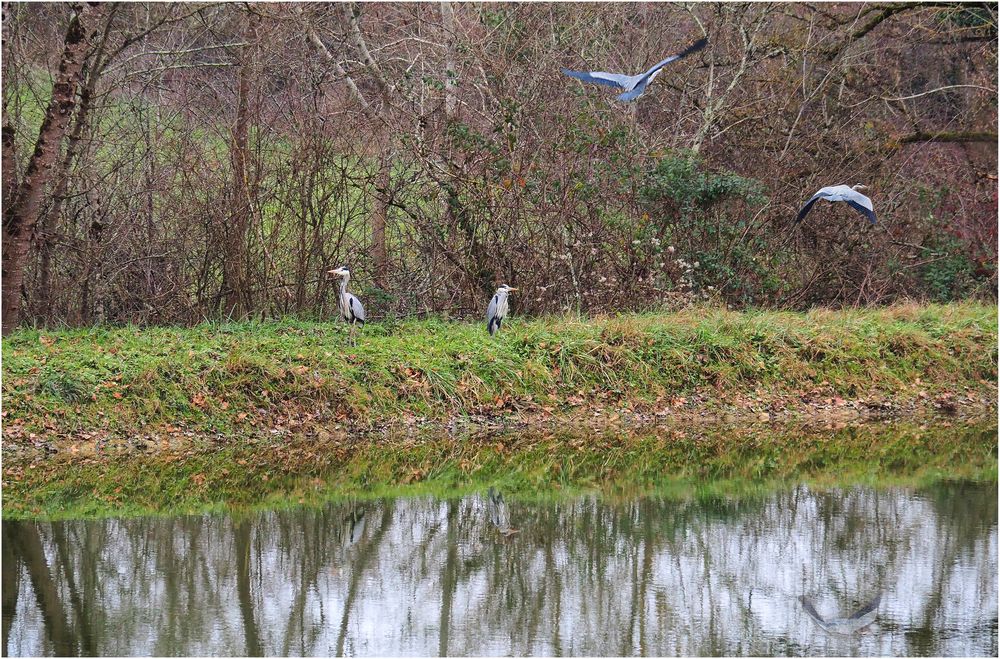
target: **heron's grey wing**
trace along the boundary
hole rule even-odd
[[[855,190],[850,190],[850,192],[845,195],[845,200],[853,201],[868,210],[873,210],[873,204],[870,198]]]
[[[628,102],[636,99],[644,93],[649,84],[656,75],[664,66],[689,54],[702,49],[707,43],[707,39],[703,38],[690,46],[680,53],[670,56],[659,62],[637,78],[631,87],[626,87],[627,91],[617,97],[619,100]]]
[[[804,596],[800,596],[799,600],[807,614],[822,625],[827,622],[819,615],[811,601]]]
[[[796,222],[800,222],[808,213],[812,207],[818,200],[827,196],[823,190],[820,190],[801,208],[796,218]]]
[[[622,89],[629,89],[633,83],[633,79],[642,76],[631,76],[623,74],[610,73],[606,72],[592,72],[576,71],[563,68],[561,70],[565,75],[579,79],[584,81]]]
[[[616,97],[619,101],[629,102],[638,98],[644,93],[651,78],[644,77],[630,90],[621,94]]]
[[[707,44],[707,38],[702,38],[681,52],[670,56],[659,62],[646,71],[642,77],[648,77],[653,75],[669,63],[687,56],[704,48]]]
[[[351,293],[349,296],[349,306],[355,320],[363,324],[366,320],[366,313],[359,299]]]
[[[877,609],[880,603],[883,593],[879,592],[872,600],[852,615],[850,616],[849,620],[859,620],[872,613]]]
[[[874,211],[870,209],[866,208],[858,202],[853,200],[845,200],[848,204],[857,210],[861,213],[866,216],[869,221],[873,225],[877,223],[876,217]]]
[[[680,58],[682,55],[672,55],[654,65],[643,74],[643,77],[649,77],[655,74],[667,64]]]
[[[858,191],[848,188],[848,190],[842,193],[843,200],[867,217],[872,224],[876,224],[876,218],[871,199]]]
[[[494,318],[497,312],[498,307],[499,303],[499,296],[495,294],[492,299],[488,306],[486,313],[486,318],[487,322]]]

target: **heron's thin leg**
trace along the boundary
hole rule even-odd
[[[356,347],[356,323],[351,322],[350,327],[350,333],[351,343],[352,347]]]

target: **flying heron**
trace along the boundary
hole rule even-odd
[[[348,292],[347,288],[351,277],[351,273],[347,267],[341,267],[336,269],[327,271],[330,274],[337,276],[341,278],[339,297],[338,303],[341,315],[344,320],[350,324],[352,345],[355,339],[355,329],[357,324],[364,325],[366,317],[365,311],[359,299],[354,295]]]
[[[488,307],[486,315],[487,328],[491,336],[495,334],[499,329],[508,312],[508,293],[519,289],[505,285],[501,285],[496,291]]]
[[[825,199],[831,202],[844,201],[861,213],[874,225],[876,221],[876,217],[871,199],[858,191],[866,190],[867,186],[860,184],[852,186],[840,185],[821,188],[799,211],[796,222],[801,221],[819,199]]]
[[[707,39],[703,38],[699,40],[680,53],[668,57],[641,74],[633,75],[595,71],[589,72],[569,70],[565,68],[561,69],[564,74],[584,81],[612,87],[625,91],[617,97],[618,100],[628,102],[639,98],[645,91],[647,87],[666,64],[686,56],[703,48],[707,43]]]

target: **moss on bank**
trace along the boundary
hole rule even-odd
[[[295,321],[202,325],[190,328],[120,328],[18,332],[3,341],[4,440],[20,443],[34,433],[59,436],[102,430],[133,432],[151,425],[180,425],[193,431],[232,434],[284,414],[312,420],[378,423],[408,415],[442,419],[457,415],[501,415],[524,409],[557,413],[593,402],[656,405],[698,392],[720,399],[758,391],[771,395],[793,395],[816,390],[843,397],[917,395],[914,385],[926,396],[965,388],[994,396],[997,373],[997,307],[961,302],[948,305],[901,305],[888,308],[800,313],[758,311],[739,313],[704,307],[673,313],[574,319],[515,320],[493,339],[477,324],[431,320],[368,325],[353,348],[342,324]]]
[[[361,439],[265,439],[144,455],[128,451],[89,457],[66,455],[48,461],[4,465],[3,517],[55,518],[178,513],[322,503],[336,497],[434,493],[451,496],[497,486],[510,495],[523,498],[557,496],[597,489],[609,496],[631,496],[650,493],[684,496],[694,494],[737,495],[770,490],[800,481],[819,486],[861,483],[875,485],[921,485],[948,479],[997,481],[997,425],[993,420],[973,426],[895,424],[867,424],[830,432],[791,427],[779,429],[715,428],[696,431],[653,429],[630,432],[485,433],[463,437],[419,434]]]

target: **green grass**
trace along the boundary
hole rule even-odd
[[[513,319],[498,337],[490,337],[479,324],[430,320],[366,326],[353,348],[342,324],[288,320],[261,323],[205,324],[190,328],[108,328],[50,331],[22,330],[3,340],[4,440],[17,441],[31,432],[53,435],[99,430],[134,432],[147,426],[180,425],[189,430],[230,434],[289,414],[312,419],[378,423],[411,415],[442,420],[457,415],[501,415],[520,409],[565,412],[589,404],[650,404],[696,393],[720,399],[755,393],[794,396],[814,389],[845,397],[901,397],[971,389],[994,397],[997,373],[997,307],[963,302],[949,305],[906,305],[877,309],[801,313],[760,311],[739,313],[701,307],[680,312],[580,319],[571,318]]]
[[[804,481],[819,488],[852,484],[921,486],[948,479],[997,481],[997,425],[991,421],[976,426],[920,425],[907,422],[885,426],[870,424],[828,433],[794,427],[763,432],[758,428],[717,428],[704,432],[682,431],[505,433],[455,438],[433,434],[319,441],[312,437],[257,440],[149,455],[121,452],[87,458],[55,459],[33,464],[4,464],[3,518],[66,518],[153,514],[174,514],[320,504],[344,496],[367,497],[432,494],[446,498],[497,486],[509,496],[524,499],[562,497],[595,490],[610,498],[658,494],[670,496],[748,496]]]

